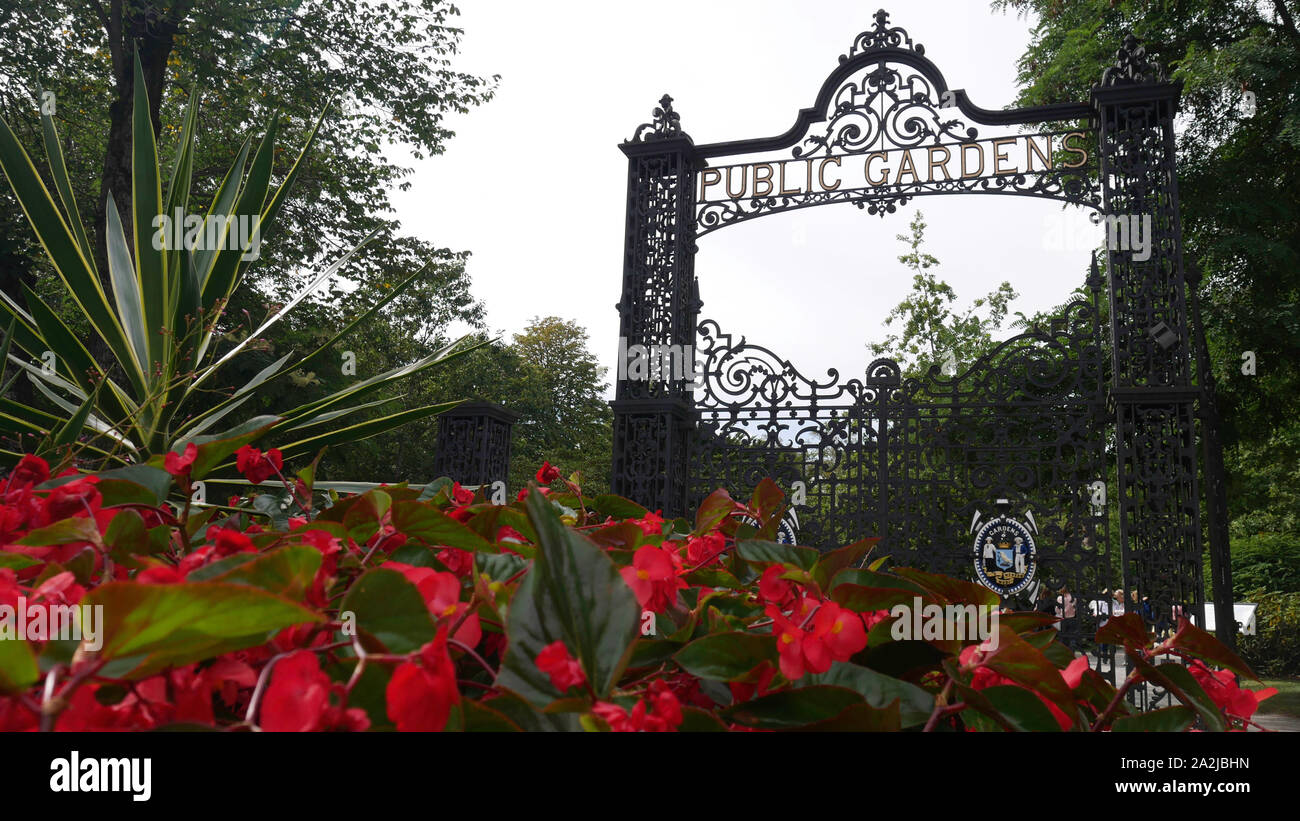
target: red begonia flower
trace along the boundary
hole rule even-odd
[[[163,565],[146,568],[135,577],[135,582],[143,584],[176,584],[184,581],[184,576],[175,567]]]
[[[546,647],[539,653],[535,661],[536,665],[540,671],[548,675],[553,686],[562,693],[573,687],[583,685],[586,681],[586,676],[579,662],[573,658],[562,640],[557,640]]]
[[[1190,672],[1214,703],[1230,716],[1246,720],[1250,719],[1256,711],[1260,702],[1276,694],[1278,690],[1272,687],[1254,691],[1240,688],[1233,673],[1229,670],[1211,671],[1201,660],[1194,660],[1189,667]]]
[[[477,613],[471,613],[461,621],[470,603],[459,601],[462,589],[461,579],[454,574],[390,561],[382,566],[400,572],[416,587],[433,617],[446,620],[452,624],[462,622],[453,637],[457,641],[471,647],[477,646],[482,637],[481,623]]]
[[[453,707],[459,703],[460,697],[456,682],[454,666],[447,651],[447,624],[440,626],[433,642],[425,646],[415,658],[398,666],[387,687],[387,714],[400,732],[439,732],[445,727]]]
[[[684,721],[680,703],[675,693],[667,682],[657,678],[651,682],[647,696],[652,706],[652,711],[654,715],[660,718],[674,729]]]
[[[217,557],[224,558],[241,552],[256,552],[256,548],[248,537],[241,532],[231,528],[219,527],[214,525],[209,527],[206,532],[206,539],[213,544]]]
[[[890,610],[886,609],[882,609],[871,612],[860,613],[865,627],[868,632],[877,624],[890,618]]]
[[[642,518],[630,520],[633,523],[638,525],[644,534],[653,536],[662,535],[663,530],[662,526],[665,520],[661,516],[662,511],[657,511],[653,512],[648,512]]]
[[[711,561],[725,550],[726,540],[723,534],[715,531],[706,535],[689,539],[686,548],[687,561],[693,565],[702,565]]]
[[[1088,659],[1084,656],[1079,656],[1072,661],[1061,673],[1068,687],[1073,690],[1078,687],[1082,680],[1083,675],[1089,668]]]
[[[44,459],[34,455],[28,454],[23,456],[4,482],[6,492],[23,488],[29,488],[47,481],[50,477],[49,465]]]
[[[760,598],[764,603],[775,606],[781,609],[787,609],[793,602],[795,598],[795,589],[793,583],[780,577],[787,571],[783,565],[775,564],[768,567],[760,578],[758,588]]]
[[[283,466],[282,454],[278,449],[272,448],[264,455],[261,450],[246,444],[236,451],[236,467],[251,483],[256,484],[265,481],[278,472]]]
[[[67,518],[88,516],[92,518],[102,505],[102,496],[95,486],[99,479],[94,476],[87,476],[64,484],[51,491],[44,504],[43,520],[49,524]]]
[[[858,613],[841,607],[834,601],[822,602],[813,619],[813,634],[822,641],[834,660],[847,661],[867,646],[867,637],[862,618]]]
[[[733,682],[729,684],[733,697],[733,703],[739,704],[767,694],[769,687],[777,672],[777,668],[765,659],[746,676],[756,680]]]
[[[775,606],[769,606],[766,611],[773,621],[773,634],[776,638],[781,673],[790,681],[795,681],[803,676],[807,670],[804,642],[805,634],[796,624],[787,618]],[[829,669],[829,657],[827,656],[827,666]]]
[[[197,456],[197,446],[193,443],[188,443],[185,447],[183,453],[167,452],[164,461],[164,468],[171,475],[177,477],[188,475]]]
[[[319,729],[329,705],[330,679],[320,668],[316,653],[306,650],[298,650],[279,660],[272,671],[271,679],[260,708],[260,724],[263,729],[275,732],[310,732]]]
[[[451,490],[449,494],[453,503],[459,506],[464,506],[470,504],[473,500],[474,496],[474,492],[461,486],[460,482],[453,482]]]
[[[644,699],[638,700],[630,713],[621,706],[606,702],[597,702],[593,707],[592,712],[603,721],[615,732],[672,732],[680,725],[682,718],[680,706],[676,698],[663,682],[659,682],[662,688],[656,689],[652,683],[649,695],[650,704]]]
[[[498,542],[505,542],[509,541],[522,544],[527,541],[525,537],[515,529],[509,526],[503,526],[498,529],[496,537]]]
[[[454,548],[446,548],[437,553],[437,559],[453,573],[460,577],[466,577],[472,573],[474,565],[474,556],[470,551]]]
[[[630,713],[616,704],[612,704],[607,701],[597,701],[591,711],[617,733],[669,733],[677,727],[670,726],[664,718],[657,716],[646,707],[645,700],[639,700]]]
[[[634,554],[632,567],[623,567],[620,572],[626,582],[636,595],[640,606],[645,610],[660,612],[667,609],[676,601],[677,591],[688,586],[677,574],[676,554],[672,551],[654,545],[643,545]]]
[[[560,478],[561,474],[558,468],[551,465],[548,461],[544,461],[543,466],[536,472],[536,479],[539,484],[544,485],[548,485],[556,480]]]

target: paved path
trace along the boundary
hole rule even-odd
[[[1300,732],[1300,717],[1280,714],[1256,714],[1252,719],[1266,729],[1284,732]],[[1258,732],[1256,728],[1251,727],[1251,731]]]
[[[1283,714],[1256,713],[1253,720],[1262,727],[1270,730],[1284,732],[1300,732],[1300,717]],[[1117,683],[1123,679],[1126,664],[1123,649],[1116,649],[1115,654],[1115,662],[1118,669]],[[1097,668],[1096,658],[1090,655],[1090,663],[1093,668]],[[1258,728],[1251,727],[1250,732],[1261,732]],[[1142,683],[1137,688],[1144,688],[1148,685]]]

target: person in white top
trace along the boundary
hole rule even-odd
[[[1102,590],[1100,598],[1092,600],[1088,605],[1090,614],[1098,619],[1098,626],[1104,626],[1109,618],[1109,602],[1107,598],[1109,590]]]
[[[1103,589],[1099,597],[1089,602],[1089,611],[1097,620],[1098,628],[1105,626],[1110,619],[1110,602],[1108,597],[1111,592],[1107,589]],[[1114,661],[1113,654],[1113,647],[1106,643],[1100,643],[1097,648],[1099,659],[1099,672],[1103,664],[1113,665]]]

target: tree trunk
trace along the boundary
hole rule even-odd
[[[1193,317],[1195,357],[1200,373],[1198,381],[1201,387],[1201,425],[1208,537],[1211,556],[1211,592],[1214,597],[1214,612],[1217,638],[1230,650],[1237,652],[1236,629],[1230,550],[1230,521],[1227,503],[1227,479],[1220,436],[1220,416],[1217,403],[1217,384],[1213,373],[1200,305],[1201,272],[1198,261],[1192,260],[1187,267]]]
[[[166,17],[161,18],[147,6],[140,6],[128,0],[111,0],[109,11],[104,21],[115,84],[115,97],[110,107],[110,125],[97,205],[91,221],[95,238],[94,259],[105,292],[111,294],[106,245],[106,211],[109,193],[113,195],[125,232],[128,246],[134,250],[134,238],[131,234],[132,184],[132,123],[135,88],[135,56],[140,59],[149,105],[149,115],[156,140],[160,132],[160,112],[167,60],[172,51],[179,24],[188,13],[189,2],[178,3]],[[113,361],[104,342],[96,336],[91,336],[88,347],[95,359],[105,366]]]

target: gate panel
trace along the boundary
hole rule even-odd
[[[873,534],[882,538],[875,554],[891,556],[893,563],[972,579],[974,528],[1003,510],[1028,520],[1037,531],[1038,563],[1036,582],[1024,592],[1021,605],[1064,588],[1079,602],[1067,638],[1075,640],[1096,630],[1085,608],[1111,586],[1109,508],[1105,499],[1110,418],[1106,404],[1107,364],[1099,319],[1100,276],[1092,276],[1092,300],[1074,303],[1046,329],[1036,329],[1006,341],[951,380],[933,370],[921,378],[902,378],[896,363],[885,358],[872,363],[862,379],[841,380],[833,370],[823,382],[812,381],[771,351],[724,333],[714,321],[699,325],[700,380],[696,389],[697,426],[688,453],[689,499],[695,505],[719,486],[742,492],[769,475],[789,493],[802,486],[805,504],[792,507],[799,543],[827,550]]]
[[[1027,520],[1025,536],[1043,544],[1041,577],[1080,600],[1071,632],[1091,634],[1086,603],[1120,585],[1150,598],[1150,619],[1158,629],[1181,613],[1203,620],[1196,403],[1212,424],[1212,379],[1194,358],[1179,225],[1173,122],[1181,90],[1130,35],[1086,101],[1000,110],[981,108],[948,82],[919,45],[882,10],[827,76],[812,106],[800,110],[791,129],[773,137],[694,145],[665,94],[653,118],[620,147],[628,158],[628,191],[612,477],[613,490],[670,516],[684,515],[713,488],[745,489],[769,475],[805,498],[796,512],[801,542],[828,548],[876,533],[898,561],[960,575],[972,571],[974,532],[1005,515]],[[697,323],[700,298],[693,265],[697,238],[741,221],[796,209],[846,202],[882,218],[918,196],[950,193],[1034,196],[1101,210],[1110,231],[1104,281],[1094,268],[1087,302],[1072,306],[1051,326],[1011,339],[953,380],[934,373],[905,381],[890,360],[875,361],[861,379],[810,380],[770,350],[733,338],[714,322]],[[687,350],[697,336],[705,377],[631,378],[625,351],[663,346]],[[1219,623],[1232,643],[1231,592],[1225,525],[1211,531]],[[1226,510],[1221,462],[1213,435],[1206,439],[1213,512]],[[1001,542],[984,561],[983,571],[1015,576],[1001,568],[1011,554]],[[1112,499],[1123,579],[1110,577]],[[1039,133],[984,133],[982,127],[1043,126]],[[1104,298],[1110,315],[1104,341],[1097,313]]]

